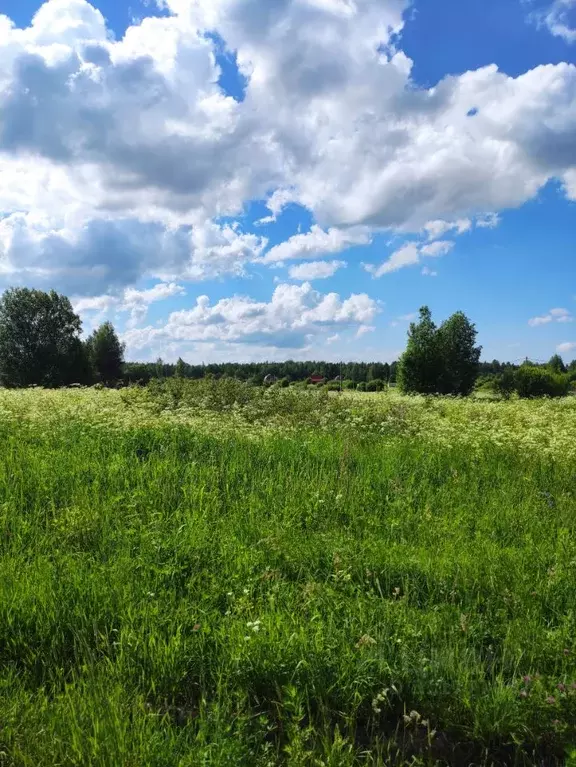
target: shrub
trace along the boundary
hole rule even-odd
[[[515,374],[513,370],[505,370],[503,373],[495,377],[492,382],[493,390],[504,398],[508,400],[516,388]]]
[[[386,387],[383,381],[379,379],[373,379],[366,384],[366,391],[371,392],[381,392]]]
[[[356,388],[357,391],[365,392],[367,390],[366,383],[362,381],[363,382],[359,382]]]
[[[549,369],[528,365],[523,365],[514,373],[514,389],[521,398],[530,398],[547,396],[550,397],[562,397],[568,394],[570,386],[569,377],[566,375],[553,372]]]
[[[355,390],[356,388],[356,384],[354,381],[350,380],[345,380],[343,383],[343,388],[346,390]]]

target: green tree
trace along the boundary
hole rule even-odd
[[[35,385],[51,387],[65,385],[76,382],[75,377],[85,366],[85,357],[80,339],[81,320],[74,311],[68,298],[53,291],[47,292],[25,288],[13,288],[6,291],[0,299],[0,382],[6,387],[21,387]]]
[[[437,329],[432,319],[430,309],[426,305],[420,309],[418,322],[410,324],[407,347],[399,362],[397,375],[399,386],[404,393],[434,393],[438,392],[439,370],[441,363]]]
[[[472,392],[479,373],[479,364],[481,348],[476,346],[477,330],[463,312],[457,312],[442,324],[437,333],[437,345],[440,367],[438,386],[439,393],[467,396]]]
[[[176,364],[175,369],[175,376],[179,378],[184,378],[186,374],[186,363],[179,357]]]
[[[469,395],[472,391],[479,372],[479,362],[481,347],[475,346],[477,332],[475,327],[462,312],[455,313],[438,328],[433,322],[429,308],[425,306],[420,309],[419,321],[410,325],[407,348],[399,363],[398,372],[398,380],[401,390],[408,393]]]
[[[111,384],[121,379],[123,374],[124,356],[124,346],[120,341],[111,322],[105,322],[92,333],[87,342],[87,346],[93,369],[98,381],[105,384]]]
[[[561,374],[565,374],[567,372],[567,368],[561,356],[555,353],[551,358],[547,366],[553,373]]]

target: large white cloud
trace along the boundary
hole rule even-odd
[[[117,291],[136,282],[142,277],[156,277],[167,280],[180,279],[195,281],[231,274],[242,274],[247,262],[258,260],[267,242],[265,238],[242,232],[239,227],[206,221],[193,227],[166,228],[160,224],[132,219],[92,219],[82,225],[72,226],[61,220],[58,227],[50,218],[32,213],[15,213],[0,220],[0,279],[13,282],[31,282],[40,287],[51,287],[55,284],[73,294],[99,295],[107,291]]]
[[[568,64],[542,65],[514,79],[491,66],[445,78],[432,88],[418,88],[411,79],[412,61],[399,49],[407,0],[166,0],[172,16],[147,18],[129,28],[122,40],[114,41],[101,14],[85,0],[47,0],[28,29],[18,29],[0,15],[0,210],[6,215],[0,235],[4,250],[2,272],[13,281],[62,286],[74,294],[101,295],[111,290],[116,295],[146,275],[166,280],[202,279],[227,273],[242,274],[248,263],[319,257],[367,243],[380,228],[426,234],[430,240],[477,225],[492,226],[498,219],[481,214],[524,204],[550,179],[559,178],[569,196],[576,198],[576,67]],[[310,233],[295,236],[265,253],[266,241],[217,220],[240,213],[247,201],[266,198],[274,217],[288,201],[307,206],[316,221]],[[243,102],[222,92],[212,31],[235,53],[247,84]],[[408,245],[395,261],[415,264],[423,253]]]
[[[335,293],[323,294],[313,289],[309,282],[301,285],[279,284],[268,302],[257,301],[248,297],[238,296],[222,299],[212,305],[208,296],[200,296],[192,309],[172,313],[165,326],[141,328],[127,331],[124,336],[129,348],[137,351],[146,347],[174,342],[183,343],[214,342],[229,344],[245,344],[268,348],[301,349],[311,340],[339,327],[357,328],[371,322],[379,311],[378,304],[365,294],[352,294],[345,300]]]

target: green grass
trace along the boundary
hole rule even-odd
[[[314,403],[329,427],[296,428],[286,405],[287,428],[238,427],[237,415],[189,409],[152,412],[148,405],[113,392],[2,392],[0,438],[0,765],[191,766],[202,765],[302,765],[334,767],[401,764],[568,764],[576,742],[576,465],[540,425],[546,407],[550,424],[561,412],[566,436],[576,428],[576,409],[567,403],[486,403],[379,399],[375,406],[347,400],[355,410],[343,416],[340,405]],[[542,434],[542,451],[502,439],[502,423],[531,418]],[[491,420],[501,419],[491,438],[447,440],[445,420],[463,433]],[[434,420],[442,439],[422,428]]]

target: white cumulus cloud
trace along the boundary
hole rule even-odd
[[[294,266],[290,268],[289,273],[290,278],[296,280],[309,281],[317,279],[323,279],[331,277],[340,269],[346,266],[346,262],[335,260],[333,261],[315,261]]]
[[[323,255],[338,253],[353,245],[367,245],[370,241],[370,236],[365,230],[359,229],[346,231],[333,228],[327,231],[322,230],[319,226],[314,225],[309,232],[296,234],[284,242],[270,249],[265,255],[263,259],[265,263],[283,262],[289,260],[307,258],[317,258]]]
[[[546,314],[529,319],[528,324],[532,327],[536,327],[552,323],[552,322],[565,323],[573,322],[574,318],[570,311],[564,308],[553,308]]]
[[[194,308],[172,313],[164,326],[128,330],[123,336],[130,350],[138,350],[150,345],[157,346],[174,342],[183,343],[214,342],[229,344],[254,345],[267,348],[301,349],[309,340],[328,332],[333,333],[338,327],[353,328],[369,324],[375,317],[379,310],[377,303],[365,294],[353,294],[344,300],[336,293],[323,294],[313,289],[309,282],[299,285],[281,284],[277,286],[269,302],[260,302],[244,296],[238,296],[222,299],[212,305],[208,296],[199,296]]]
[[[426,89],[415,85],[411,60],[401,49],[406,0],[164,0],[167,15],[135,21],[121,39],[114,39],[101,12],[85,0],[46,0],[28,27],[19,28],[0,15],[0,279],[6,284],[54,286],[80,297],[117,296],[146,277],[172,282],[246,274],[250,266],[323,257],[367,244],[382,230],[444,241],[473,228],[497,226],[499,211],[530,201],[549,180],[558,179],[568,197],[576,200],[576,65],[568,63],[543,64],[512,78],[493,65],[446,77]],[[291,202],[306,207],[314,223],[311,230],[268,249],[266,239],[231,224],[255,200],[267,200],[271,224]],[[217,50],[222,44],[235,55],[246,84],[243,100],[237,100],[221,89]],[[380,267],[369,267],[375,277],[421,261],[427,247],[408,242]],[[569,16],[574,0],[556,0],[548,16],[553,33],[570,38]]]

